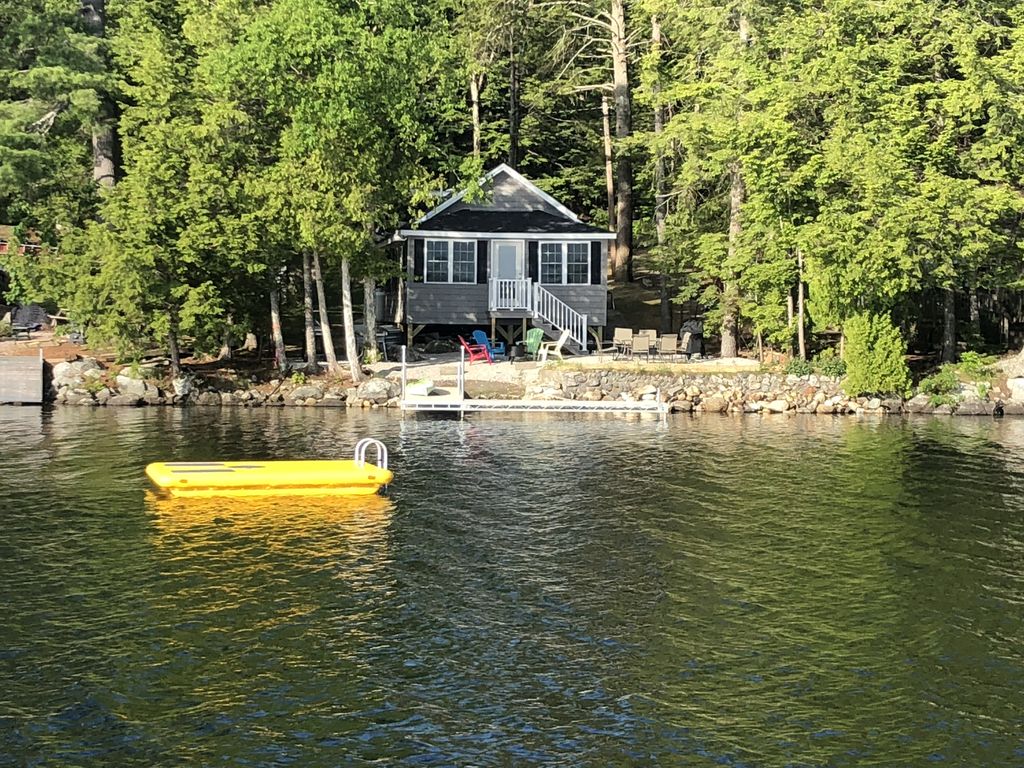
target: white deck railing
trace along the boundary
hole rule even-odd
[[[577,311],[539,284],[534,284],[534,308],[535,316],[557,329],[564,330],[568,329],[572,340],[576,342],[583,351],[587,350],[587,316]]]
[[[528,279],[490,279],[489,284],[489,311],[516,311],[533,312],[533,300],[532,281]]]

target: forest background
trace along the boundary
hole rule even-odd
[[[0,0],[0,220],[25,247],[0,256],[13,300],[50,300],[126,356],[158,343],[178,370],[183,338],[195,349],[228,348],[248,332],[268,329],[282,362],[281,303],[304,302],[308,345],[314,313],[340,290],[351,370],[359,378],[352,319],[352,284],[362,285],[368,310],[375,287],[397,269],[382,244],[398,224],[437,204],[436,191],[474,184],[484,170],[505,161],[589,220],[617,231],[611,264],[616,285],[636,278],[635,260],[660,277],[663,299],[697,308],[725,356],[774,348],[806,359],[814,332],[838,331],[857,360],[900,366],[908,346],[951,362],[963,349],[1007,348],[1020,342],[1024,160],[1024,7],[1010,0],[821,0],[817,2],[668,0]],[[328,333],[324,340],[330,367],[338,365]]]

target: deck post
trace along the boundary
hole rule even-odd
[[[497,321],[495,316],[491,315],[491,327],[490,340],[492,344],[496,341],[496,325]]]
[[[406,399],[407,380],[406,353],[407,348],[404,344],[401,348],[401,402],[404,403]]]

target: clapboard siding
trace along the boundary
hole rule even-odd
[[[490,319],[488,307],[488,285],[482,284],[408,283],[407,288],[407,298],[406,313],[409,322],[420,324],[458,324],[489,323]]]
[[[589,326],[602,326],[606,324],[607,318],[607,292],[604,285],[543,285],[544,288],[578,312],[586,314]]]
[[[37,404],[43,402],[43,363],[41,354],[30,356],[0,356],[0,403],[12,403]]]
[[[485,210],[540,210],[562,217],[563,213],[526,187],[516,182],[505,173],[499,173],[494,178],[486,191],[486,197],[473,203],[468,203],[464,199],[452,205],[448,210],[455,211],[464,209]]]

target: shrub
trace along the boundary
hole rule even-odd
[[[822,375],[834,378],[841,378],[846,375],[847,369],[846,363],[840,358],[835,349],[830,347],[821,351],[814,359],[814,363],[816,368]]]
[[[810,362],[801,358],[792,358],[787,364],[785,370],[787,374],[798,376],[803,376],[812,374],[814,369]]]
[[[290,381],[295,386],[304,386],[307,382],[307,377],[305,373],[301,371],[296,371],[291,374]]]
[[[843,387],[850,396],[885,394],[909,395],[911,387],[910,373],[905,360],[906,348],[901,335],[888,314],[874,315],[866,312],[852,317],[843,325],[847,340],[846,357],[847,376]]]
[[[10,336],[12,332],[12,329],[10,324],[6,322],[0,322],[0,338]]]
[[[939,371],[921,380],[918,386],[918,391],[934,398],[952,394],[959,390],[959,381],[954,367],[950,365],[943,365]]]
[[[956,369],[962,372],[965,376],[973,380],[980,380],[991,379],[994,375],[994,370],[992,366],[997,360],[997,356],[987,355],[983,355],[974,351],[967,351],[962,354]]]

